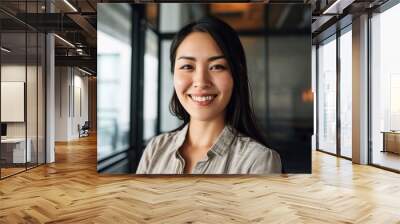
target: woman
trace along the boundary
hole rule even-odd
[[[215,18],[205,18],[187,25],[178,32],[173,41],[170,50],[171,70],[173,74],[175,91],[170,103],[170,108],[173,114],[183,121],[183,125],[175,131],[157,136],[150,140],[143,154],[136,174],[258,174],[281,173],[281,161],[277,152],[266,147],[261,134],[256,127],[254,115],[250,102],[249,84],[245,56],[243,48],[236,32],[227,24]]]

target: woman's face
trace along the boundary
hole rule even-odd
[[[204,32],[191,32],[181,43],[177,50],[175,61],[174,74],[174,85],[176,93],[181,104],[190,115],[192,119],[204,121],[208,121],[224,115],[225,109],[231,97],[233,86],[233,81],[230,69],[227,61],[217,44],[209,34]]]

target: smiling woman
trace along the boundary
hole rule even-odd
[[[173,41],[170,52],[171,68],[174,75],[174,93],[170,104],[170,108],[173,114],[183,121],[183,125],[174,131],[157,136],[151,139],[144,152],[137,170],[136,174],[179,174],[183,173],[198,174],[260,174],[281,173],[281,163],[279,154],[275,151],[266,147],[265,142],[256,125],[252,107],[250,101],[250,94],[244,50],[236,32],[227,24],[217,19],[208,17],[187,25],[178,32]]]
[[[177,50],[177,57],[174,70],[174,81],[175,91],[180,102],[184,108],[190,115],[192,122],[200,121],[219,120],[223,125],[224,111],[231,97],[233,86],[233,79],[226,59],[216,43],[208,33],[202,32],[193,32],[184,39]]]

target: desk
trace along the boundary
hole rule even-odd
[[[25,154],[25,138],[7,138],[5,139],[1,139],[1,156],[3,160],[4,158],[6,163],[20,163],[31,162],[31,145],[32,143],[30,138],[27,138],[27,149]],[[24,160],[27,158],[27,161]]]
[[[387,132],[382,132],[383,134],[383,152],[390,152],[400,154],[400,132],[398,131],[391,131]]]

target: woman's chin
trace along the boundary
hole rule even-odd
[[[204,112],[200,114],[196,113],[190,113],[190,117],[191,121],[199,121],[206,122],[215,120],[218,116],[214,114],[205,114]]]

